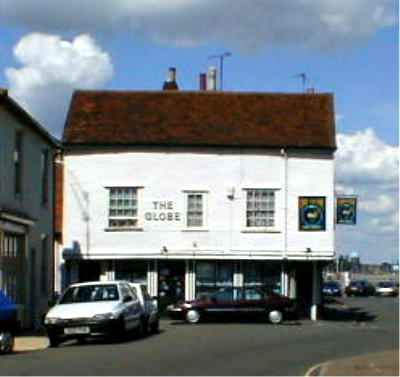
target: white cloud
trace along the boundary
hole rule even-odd
[[[18,0],[0,0],[0,21],[43,31],[68,31],[93,32],[130,31],[144,35],[158,42],[186,46],[192,46],[211,41],[222,42],[230,46],[249,50],[276,44],[284,44],[328,49],[372,35],[380,28],[395,24],[397,15],[395,1],[391,0],[222,0],[71,0],[38,0],[34,1]]]
[[[337,135],[338,147],[336,155],[336,193],[346,195],[358,195],[358,222],[356,227],[337,226],[336,238],[338,251],[344,253],[355,251],[359,252],[364,261],[380,262],[384,260],[391,262],[398,254],[399,240],[398,218],[399,200],[399,148],[385,143],[379,139],[372,129],[368,128],[352,134],[341,134]]]
[[[339,147],[336,156],[338,162],[337,167],[338,178],[339,182],[347,181],[351,180],[352,183],[369,183],[373,182],[381,184],[384,183],[393,183],[397,180],[398,174],[398,166],[399,148],[383,143],[376,135],[373,129],[369,128],[350,135],[346,134],[339,134],[337,137]]]
[[[5,74],[9,84],[10,94],[38,119],[51,132],[57,136],[60,136],[68,105],[70,96],[74,88],[92,89],[104,86],[113,76],[113,67],[110,56],[99,47],[89,35],[79,35],[71,41],[64,40],[55,35],[32,33],[22,38],[14,48],[14,55],[17,62],[21,64],[21,68],[7,68]]]
[[[392,212],[396,210],[396,204],[391,195],[384,193],[380,193],[382,194],[377,194],[372,197],[368,197],[360,201],[359,208],[369,214],[384,214]]]

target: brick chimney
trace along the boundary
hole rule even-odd
[[[168,71],[168,75],[166,80],[163,85],[163,90],[179,90],[178,83],[177,85],[176,78],[176,68],[174,67],[170,67]]]

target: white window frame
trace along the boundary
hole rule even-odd
[[[242,233],[280,233],[279,226],[280,218],[278,213],[279,205],[278,206],[279,200],[278,191],[280,190],[279,188],[263,187],[256,186],[254,187],[249,187],[243,188],[243,198],[244,196],[243,205],[243,214],[244,212],[243,221],[243,226]],[[248,192],[253,190],[265,190],[270,191],[274,193],[274,226],[247,226],[247,198]]]
[[[183,231],[208,231],[208,191],[204,190],[184,190],[184,213],[183,217],[184,225]],[[198,227],[188,226],[188,199],[189,195],[193,195],[193,194],[202,196],[203,211],[202,212],[202,226]]]
[[[107,190],[107,217],[105,231],[133,231],[142,230],[142,218],[140,210],[141,210],[142,195],[142,191],[143,187],[136,186],[117,185],[113,186],[108,186],[104,188]],[[112,189],[132,189],[136,190],[136,216],[110,216],[110,197]],[[120,226],[110,226],[110,220],[136,220],[136,225],[128,227]]]

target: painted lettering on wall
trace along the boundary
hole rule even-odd
[[[181,221],[181,216],[180,212],[174,211],[174,202],[170,201],[153,201],[152,203],[153,211],[145,213],[145,221]]]

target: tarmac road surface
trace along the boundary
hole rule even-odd
[[[84,345],[71,342],[54,349],[0,356],[0,375],[303,375],[314,365],[335,359],[347,358],[369,353],[399,349],[398,335],[399,323],[398,298],[349,298],[341,300],[345,305],[334,304],[327,306],[326,319],[315,322],[307,320],[287,322],[283,325],[275,326],[261,322],[257,323],[236,322],[224,323],[208,323],[192,325],[166,320],[161,322],[161,333],[140,339],[112,343],[105,341],[91,341]]]

